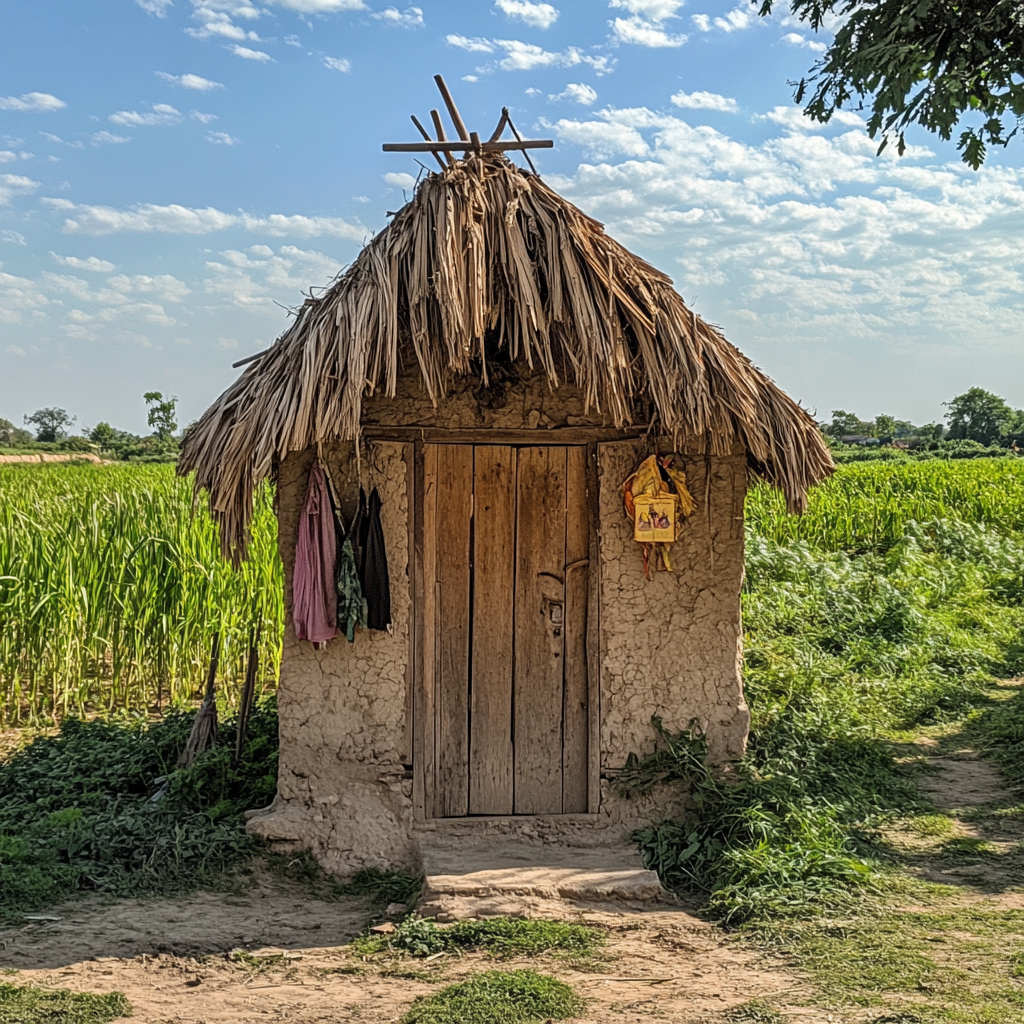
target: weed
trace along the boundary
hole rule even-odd
[[[439,926],[430,920],[410,916],[400,923],[390,935],[364,937],[355,941],[354,946],[359,953],[368,954],[392,951],[416,957],[425,957],[438,953],[480,949],[500,958],[537,956],[550,950],[584,957],[603,944],[605,937],[602,931],[588,926],[560,921],[496,918],[484,920],[463,920],[449,926]]]
[[[419,895],[423,879],[410,876],[402,872],[372,868],[357,871],[349,882],[335,885],[336,895],[361,897],[378,906],[384,906],[395,903],[410,906],[414,904]]]
[[[401,1024],[518,1024],[524,1022],[571,1018],[581,1013],[586,1003],[569,986],[553,978],[527,970],[509,972],[491,971],[480,974],[467,981],[446,987],[432,996],[419,999],[401,1019]]]
[[[955,829],[954,821],[946,815],[940,814],[924,814],[913,817],[905,823],[908,830],[921,837],[934,838],[950,835]]]
[[[62,1024],[106,1024],[110,1021],[131,1015],[131,1007],[124,995],[118,992],[106,994],[74,993],[68,990],[48,990],[30,986],[17,986],[0,982],[0,1024],[50,1024],[58,1021]]]
[[[728,1010],[725,1015],[726,1019],[737,1024],[776,1024],[783,1024],[784,1019],[780,1013],[767,1003],[759,999],[754,999]]]
[[[175,765],[191,726],[192,715],[176,711],[149,725],[142,721],[119,723],[66,721],[58,736],[40,736],[0,767],[0,918],[53,903],[86,889],[119,895],[183,891],[216,881],[222,872],[242,862],[260,848],[243,830],[243,810],[266,804],[276,791],[277,743],[277,711],[271,698],[254,709],[240,761],[233,761],[233,721],[222,723],[219,746],[198,756],[187,770]],[[153,803],[153,779],[164,775],[168,781],[167,795]]]

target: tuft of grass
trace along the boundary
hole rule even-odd
[[[273,697],[253,708],[242,756],[234,762],[234,721],[222,723],[219,746],[198,756],[187,770],[175,765],[193,723],[192,713],[170,712],[161,721],[83,722],[69,718],[56,736],[40,736],[0,766],[0,919],[10,919],[23,911],[37,909],[90,889],[119,896],[180,892],[216,882],[223,872],[242,863],[261,847],[244,833],[244,809],[266,805],[276,792],[277,716]],[[169,781],[166,795],[153,803],[154,779],[163,776]]]
[[[106,994],[74,993],[68,990],[47,990],[32,986],[18,986],[0,982],[0,1024],[98,1024],[102,1024],[131,1015],[131,1007],[124,995],[119,992]]]
[[[378,906],[385,906],[396,903],[413,906],[418,898],[422,884],[422,878],[416,878],[399,871],[366,868],[355,873],[349,882],[335,885],[336,895],[361,897]]]
[[[754,999],[728,1010],[725,1014],[726,1019],[737,1024],[783,1024],[784,1019],[780,1013],[769,1004],[759,999]]]
[[[531,957],[552,951],[587,956],[606,941],[604,933],[598,929],[570,922],[505,918],[460,921],[448,926],[441,926],[430,920],[410,916],[401,922],[391,934],[358,938],[353,944],[357,952],[367,954],[391,951],[416,957],[426,957],[437,953],[482,950],[498,958]]]
[[[419,999],[401,1019],[400,1024],[518,1024],[528,1022],[571,1018],[582,1014],[586,1004],[568,985],[554,978],[527,970],[509,972],[493,971],[480,974],[467,981],[449,986],[431,996]]]

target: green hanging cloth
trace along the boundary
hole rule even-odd
[[[367,608],[360,583],[356,565],[356,560],[350,536],[346,536],[341,546],[337,564],[336,587],[338,595],[337,620],[339,627],[345,630],[348,641],[354,643],[354,631],[357,624],[362,625],[365,629]]]

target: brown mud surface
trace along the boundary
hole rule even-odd
[[[79,901],[51,911],[60,921],[31,921],[21,929],[0,929],[0,966],[17,970],[16,982],[77,991],[123,991],[132,1005],[137,1024],[239,1024],[252,1021],[287,1021],[308,1024],[355,1020],[393,1024],[416,998],[487,969],[529,968],[559,977],[591,1001],[587,1021],[635,1022],[657,1019],[686,1022],[723,1021],[723,1012],[756,997],[779,996],[805,987],[772,958],[743,948],[684,909],[546,901],[535,908],[536,914],[591,924],[607,931],[608,943],[594,957],[576,961],[547,954],[527,960],[494,960],[482,954],[440,957],[431,961],[391,958],[369,962],[344,945],[372,918],[369,907],[357,900],[324,901],[309,896],[298,886],[264,880],[244,896],[205,892],[183,900]]]

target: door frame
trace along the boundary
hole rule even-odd
[[[599,512],[597,441],[577,434],[571,442],[557,431],[461,431],[445,432],[432,430],[428,441],[421,436],[413,440],[409,493],[410,583],[413,606],[410,652],[412,694],[407,706],[412,713],[413,820],[424,821],[436,818],[435,702],[433,672],[425,667],[433,664],[436,623],[425,623],[425,582],[433,570],[433,552],[425,547],[425,493],[434,481],[426,479],[425,444],[500,445],[519,447],[558,447],[581,446],[586,448],[587,511],[589,534],[589,554],[587,632],[588,751],[587,760],[587,816],[598,815],[600,800],[600,665],[600,599]],[[487,820],[478,817],[443,820]],[[542,817],[580,817],[560,814]],[[526,818],[535,815],[516,815],[507,817]]]

